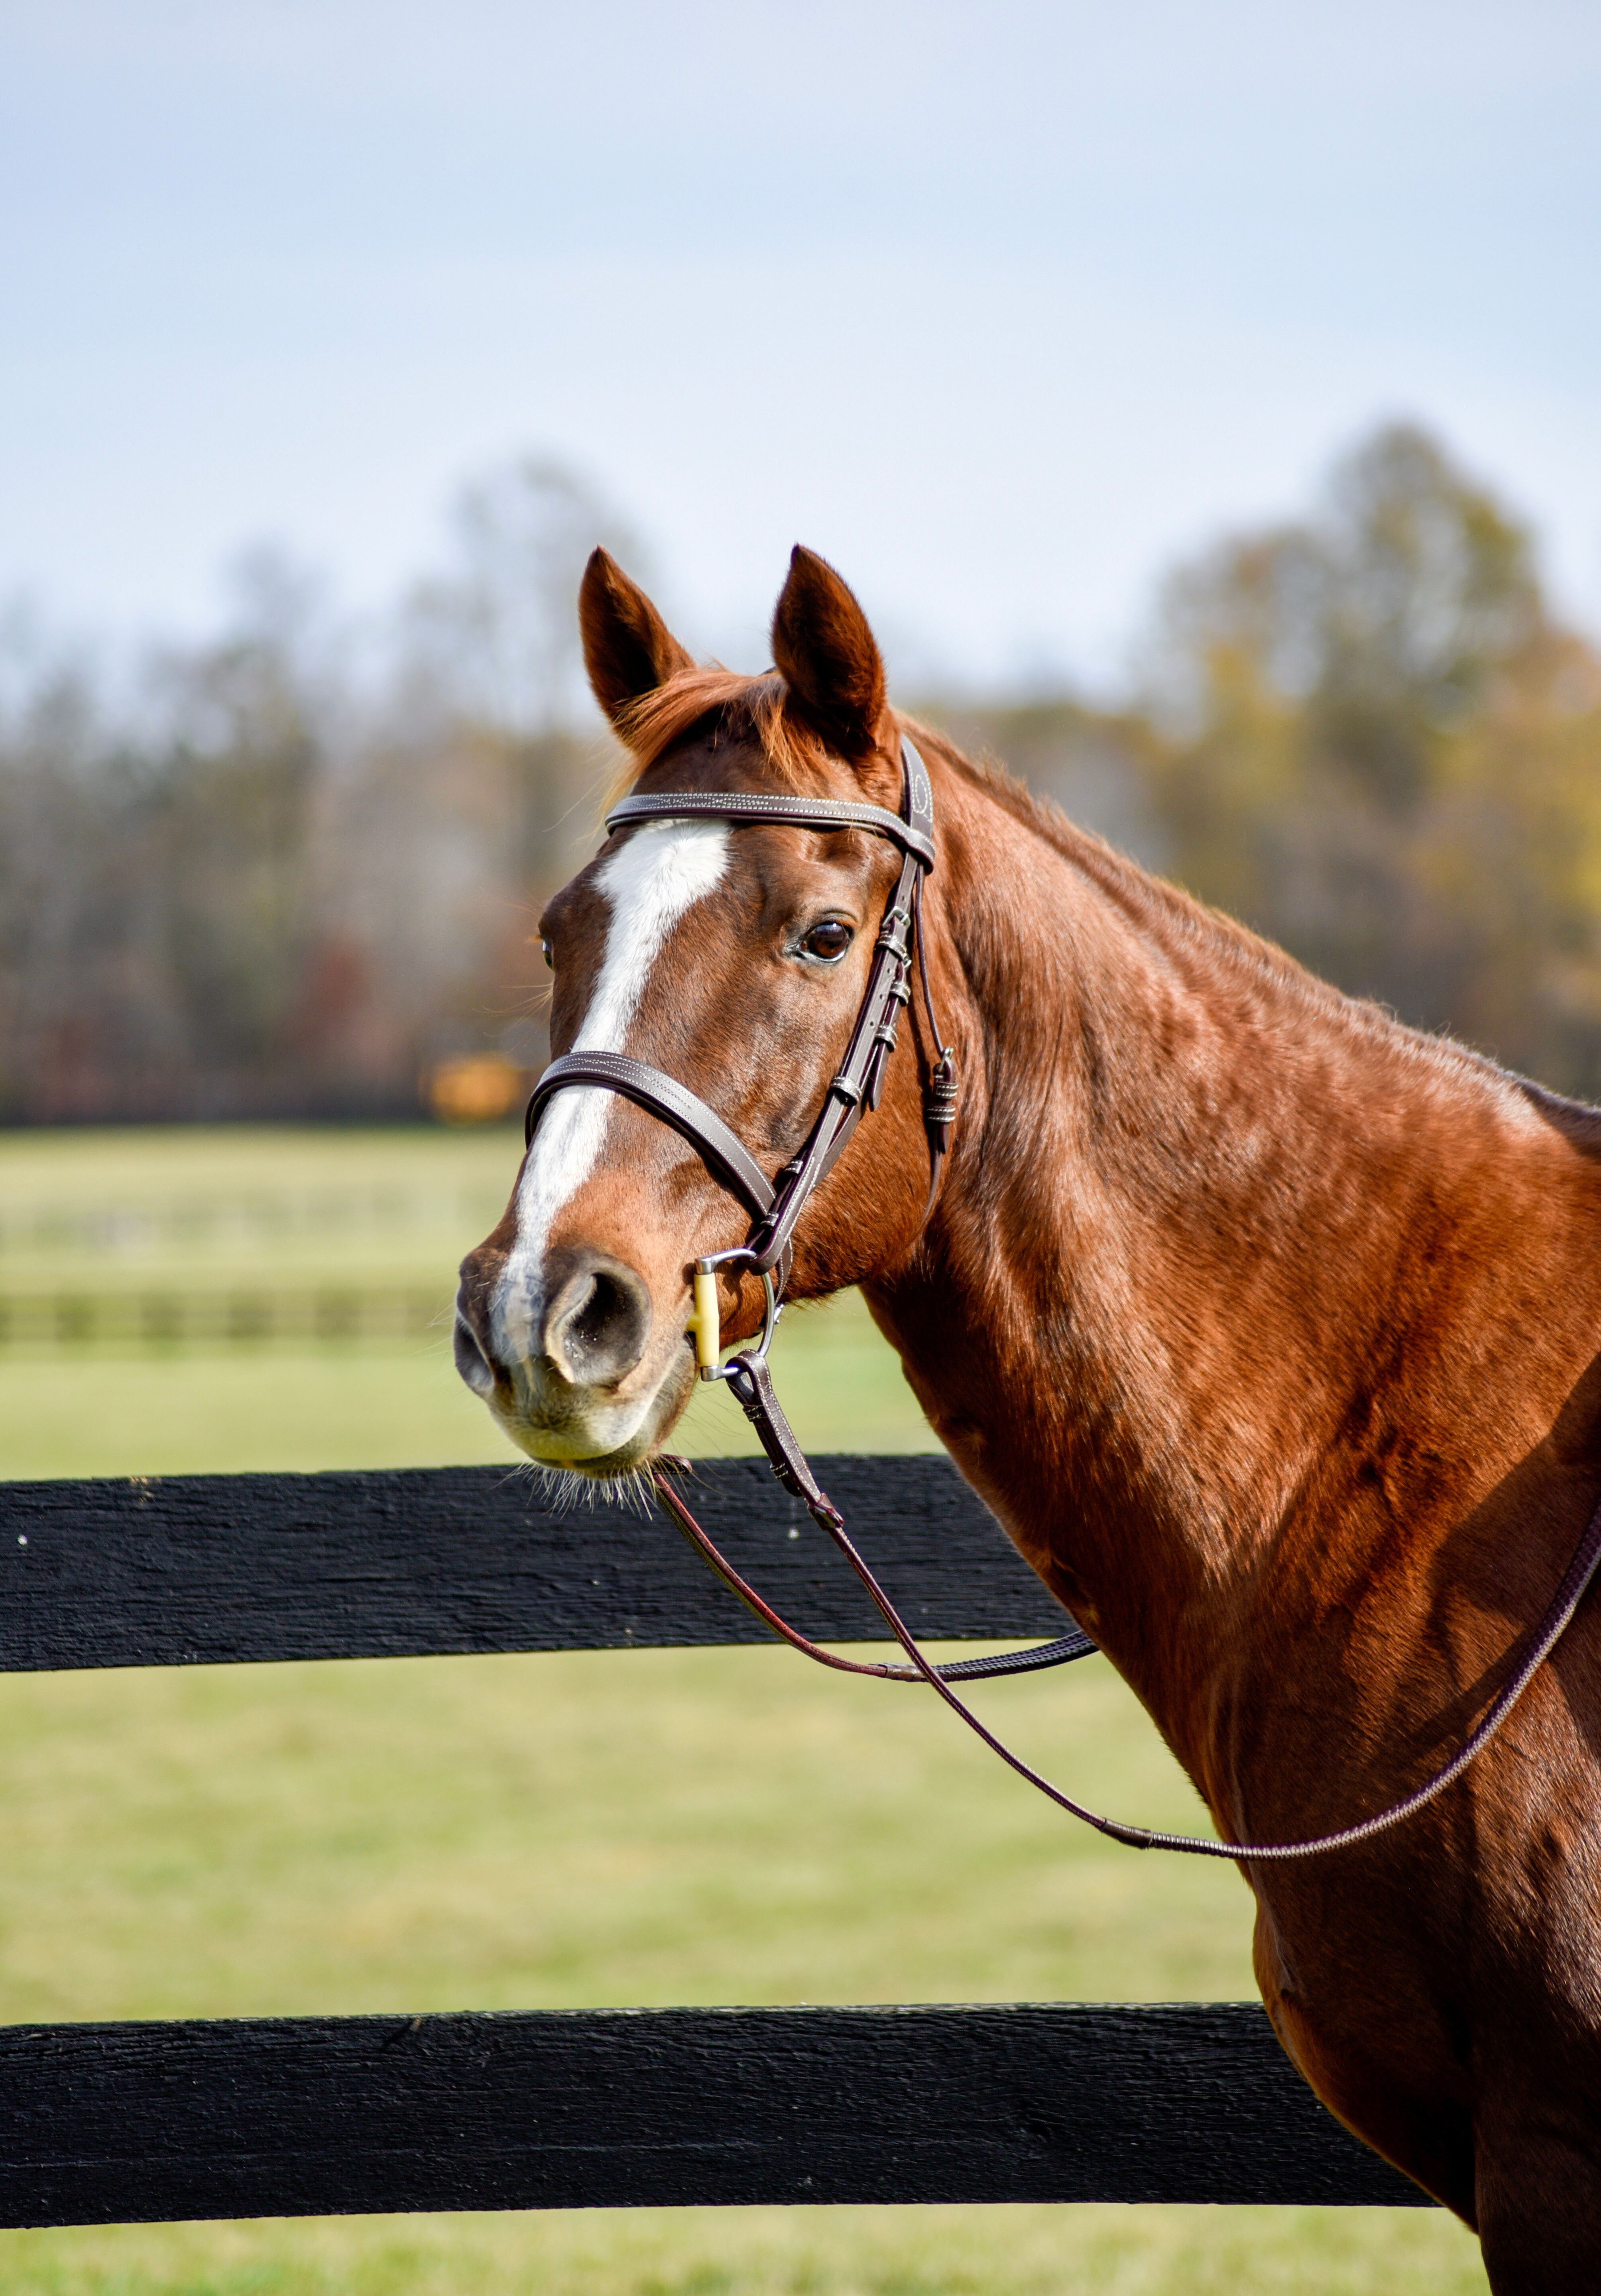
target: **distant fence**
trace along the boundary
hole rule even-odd
[[[620,2011],[60,2025],[0,2029],[0,2222],[9,2226],[380,2211],[689,2204],[1073,2201],[1424,2205],[1422,2193],[1347,2134],[1299,2080],[1255,2005]],[[532,1481],[493,1470],[0,1485],[0,1670],[752,1643],[761,1630],[667,1529],[611,1512],[553,1513]],[[833,1458],[817,1464],[917,1630],[930,1639],[1027,1637],[1060,1632],[1063,1616],[943,1459]],[[833,1642],[875,1640],[883,1630],[861,1593],[758,1462],[703,1465],[695,1505],[720,1545],[809,1635]]]
[[[393,1234],[428,1226],[441,1232],[492,1225],[504,1205],[505,1187],[477,1182],[467,1185],[437,1182],[428,1186],[384,1184],[237,1187],[220,1193],[200,1187],[152,1195],[124,1194],[20,1201],[0,1198],[0,1258],[41,1251],[112,1254],[242,1243],[248,1247],[281,1245],[291,1238],[325,1239],[357,1233]]]
[[[186,1345],[250,1345],[275,1341],[328,1343],[421,1338],[447,1329],[449,1293],[439,1286],[320,1284],[295,1287],[242,1282],[226,1287],[193,1287],[156,1283],[140,1289],[105,1290],[82,1284],[31,1292],[0,1292],[0,1350],[28,1351],[103,1345],[144,1352]]]

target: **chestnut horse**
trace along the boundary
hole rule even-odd
[[[803,1299],[859,1284],[932,1426],[1031,1564],[1136,1690],[1230,1841],[1298,1840],[1383,1809],[1442,1764],[1483,1711],[1552,1599],[1601,1484],[1601,1117],[1340,994],[918,727],[939,831],[923,932],[936,1010],[956,1051],[960,1109],[932,1205],[923,1100],[932,1046],[915,1004],[883,1096],[800,1218],[788,1291]],[[1478,2229],[1497,2292],[1573,2290],[1601,2259],[1601,1635],[1590,1600],[1477,1766],[1393,1833],[1298,1865],[1250,1865],[1259,1985],[1283,2045],[1316,2091],[1353,2130]],[[808,1136],[855,1017],[899,853],[861,831],[678,817],[623,826],[546,910],[554,1049],[627,1053],[689,1086],[773,1175]],[[744,1237],[745,1213],[683,1137],[645,1110],[599,1088],[574,1088],[547,1104],[502,1223],[464,1263],[456,1338],[462,1374],[533,1459],[601,1480],[627,1476],[659,1454],[693,1389],[692,1263]],[[774,618],[775,671],[752,680],[694,664],[639,589],[597,552],[579,601],[589,676],[645,792],[774,791],[900,806],[900,732],[863,611],[824,562],[798,550]],[[755,1333],[762,1300],[750,1274],[724,1270],[719,1304],[729,1337]]]

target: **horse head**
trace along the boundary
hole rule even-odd
[[[770,1183],[809,1138],[852,1033],[904,856],[869,829],[667,815],[615,825],[596,857],[551,900],[539,927],[553,976],[552,1054],[623,1055],[688,1088],[739,1141]],[[658,1450],[686,1406],[696,1375],[694,1265],[745,1240],[750,1214],[690,1142],[650,1110],[597,1086],[572,1086],[543,1103],[505,1216],[463,1265],[455,1331],[457,1368],[514,1441],[538,1462],[602,1478],[625,1473]],[[603,550],[590,559],[579,603],[593,690],[625,746],[636,796],[742,792],[876,806],[899,815],[904,789],[899,721],[887,707],[882,656],[858,601],[824,561],[798,548],[774,614],[774,671],[752,679],[695,666],[645,594]],[[927,1078],[930,1046],[923,1034],[883,1069],[882,1110],[811,1196],[794,1235],[790,1297],[820,1296],[905,1257],[921,1226],[931,1167],[918,1075]],[[714,1321],[731,1341],[753,1336],[763,1318],[764,1287],[747,1262],[718,1270]]]

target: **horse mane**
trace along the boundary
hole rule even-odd
[[[1131,919],[1169,943],[1186,942],[1257,989],[1268,988],[1316,1010],[1349,1037],[1380,1043],[1441,1084],[1452,1081],[1511,1091],[1583,1151],[1601,1156],[1601,1108],[1556,1093],[1449,1037],[1413,1028],[1376,1001],[1350,995],[1313,973],[1276,944],[1149,870],[1065,815],[1054,802],[1033,792],[991,754],[975,763],[934,729],[908,718],[902,721],[915,741],[1085,874]]]
[[[1581,1148],[1601,1155],[1601,1110],[1555,1093],[1453,1039],[1411,1028],[1378,1003],[1349,995],[1312,973],[1280,947],[1145,868],[1031,791],[990,754],[975,762],[934,728],[897,711],[892,721],[966,784],[989,800],[1084,874],[1131,920],[1170,947],[1186,944],[1260,993],[1265,989],[1313,1009],[1347,1037],[1382,1044],[1436,1081],[1509,1089]],[[612,803],[673,745],[711,720],[713,742],[755,743],[784,787],[801,792],[838,761],[827,744],[790,706],[790,686],[776,669],[751,677],[715,663],[685,668],[631,704],[617,724],[626,758],[607,799]]]

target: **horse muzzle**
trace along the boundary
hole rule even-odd
[[[694,1378],[694,1364],[680,1332],[658,1333],[648,1285],[638,1271],[600,1250],[579,1246],[550,1254],[538,1300],[509,1295],[505,1259],[499,1253],[472,1254],[463,1265],[454,1338],[456,1367],[521,1449],[542,1464],[601,1475],[617,1472],[645,1457],[677,1414]]]

